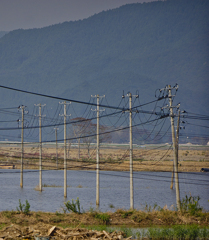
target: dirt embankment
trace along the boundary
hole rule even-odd
[[[90,212],[80,214],[72,213],[57,213],[31,212],[28,214],[19,213],[15,211],[4,211],[0,213],[0,226],[2,229],[0,232],[0,238],[5,239],[22,239],[23,235],[27,239],[34,239],[35,235],[49,236],[49,239],[92,239],[123,239],[124,235],[120,232],[114,235],[107,235],[104,231],[100,232],[97,231],[93,232],[84,228],[90,228],[93,226],[103,225],[114,226],[139,227],[161,226],[184,225],[190,225],[195,224],[203,226],[209,226],[209,213],[198,212],[194,217],[188,213],[184,213],[169,210],[165,208],[158,211],[153,210],[149,211],[126,210],[120,209],[115,212],[102,213],[93,210]]]

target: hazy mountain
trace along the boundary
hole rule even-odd
[[[139,90],[140,97],[143,102],[154,100],[155,90],[163,87],[168,84],[174,85],[179,83],[179,90],[175,100],[181,103],[182,108],[188,111],[204,114],[209,114],[208,104],[209,100],[209,42],[208,38],[209,22],[209,0],[168,0],[163,1],[139,4],[129,4],[113,10],[105,11],[83,20],[59,24],[39,29],[21,30],[12,31],[0,38],[0,81],[2,85],[73,99],[88,101],[91,94],[105,94],[110,105],[117,105],[121,98],[122,91],[126,92],[130,91],[134,93]],[[7,91],[1,89],[1,107],[8,107],[23,104],[33,105],[35,97]],[[49,105],[49,100],[45,100]]]
[[[0,31],[0,39],[2,37],[7,33],[9,32],[5,31]]]

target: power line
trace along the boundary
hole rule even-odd
[[[204,126],[196,124],[192,124],[187,122],[187,124],[191,125],[205,128],[209,128],[209,126]]]
[[[15,88],[5,86],[1,85],[0,84],[0,88],[2,88],[6,89],[20,92],[34,95],[50,98],[59,100],[68,101],[72,102],[77,103],[88,105],[97,106],[97,104],[96,103],[92,103],[81,101],[69,99],[58,97],[50,95],[42,94],[34,92],[23,90]],[[101,104],[98,106],[102,107],[115,109],[119,109],[124,111],[125,110],[129,110],[127,109],[119,108],[112,106],[110,106]],[[159,98],[161,99],[154,100],[148,103],[142,104],[142,106],[144,106],[160,100],[163,98]],[[132,108],[136,108],[138,107],[134,107]],[[145,112],[147,112],[146,110]]]

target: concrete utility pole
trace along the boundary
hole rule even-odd
[[[41,124],[42,126],[42,122],[41,118],[42,118],[41,112],[41,108],[47,104],[41,105],[41,103],[34,106],[38,106],[39,108],[39,191],[42,191],[42,128]]]
[[[138,98],[138,95],[133,95],[130,93],[127,94],[127,95],[129,98],[129,111],[128,109],[129,115],[129,141],[130,163],[130,209],[134,210],[134,194],[133,177],[133,145],[132,128],[132,111],[133,113],[132,106],[132,97],[134,97]],[[123,98],[125,97],[123,94]]]
[[[174,171],[174,160],[173,163],[173,168],[172,172],[171,181],[170,189],[173,189],[173,185]]]
[[[80,159],[80,138],[79,136],[78,143],[78,159]],[[79,134],[80,136],[80,133]]]
[[[179,140],[178,142],[179,138],[179,129],[180,115],[180,111],[179,109],[178,118],[177,124],[176,135],[176,153],[177,165],[178,163],[178,144]],[[170,189],[173,189],[173,185],[174,171],[174,165],[173,163],[173,168],[171,182]]]
[[[67,114],[66,111],[66,101],[65,101],[62,103],[59,104],[64,104],[64,115],[63,113],[64,119],[64,196],[66,199],[67,195],[67,163],[66,159],[67,153],[66,136],[67,136],[66,121]],[[68,104],[72,104],[70,103],[72,102],[68,103]]]
[[[20,107],[22,111],[22,119],[21,123],[22,122],[21,137],[21,167],[20,182],[20,187],[23,188],[23,166],[24,150],[24,143],[23,145],[24,141],[24,110],[25,106],[20,106]]]
[[[100,145],[99,136],[99,113],[100,111],[104,111],[105,110],[100,110],[99,107],[99,99],[105,97],[105,95],[103,96],[96,95],[94,96],[90,96],[92,97],[96,97],[97,99],[97,110],[96,108],[97,114],[97,132],[96,134],[97,138],[97,142],[96,159],[97,163],[96,168],[96,203],[97,207],[98,207],[100,203],[99,190],[100,190],[99,183],[100,185],[99,178],[99,149]]]
[[[66,134],[67,136],[66,129],[66,100],[64,103],[64,196],[66,199],[67,195],[67,168],[66,153]]]
[[[180,126],[179,128],[180,120],[180,111],[179,109],[178,114],[177,128],[176,131],[176,151],[177,165],[178,163],[178,156],[179,142],[179,130]]]
[[[97,177],[96,183],[97,187],[96,192],[96,205],[99,206],[99,97],[97,94],[97,149],[96,153],[97,165],[97,170],[96,179]]]
[[[133,189],[133,152],[132,135],[132,95],[133,94],[129,93],[129,130],[130,146],[130,209],[133,209],[134,208],[134,204]]]
[[[59,128],[55,127],[54,130],[55,128],[55,132],[56,146],[56,165],[58,171],[58,150],[57,137],[57,130],[59,130]]]
[[[178,165],[176,151],[176,142],[174,126],[174,118],[172,102],[172,93],[171,91],[172,89],[170,85],[168,87],[169,98],[170,110],[171,124],[172,138],[174,154],[174,164],[175,180],[176,196],[176,202],[178,210],[180,210],[180,197],[179,188],[178,171]]]

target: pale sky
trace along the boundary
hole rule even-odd
[[[72,21],[86,18],[102,11],[111,9],[116,8],[123,5],[131,3],[138,3],[156,1],[158,0],[0,0],[0,31],[9,31],[17,29],[39,28],[67,21]]]

